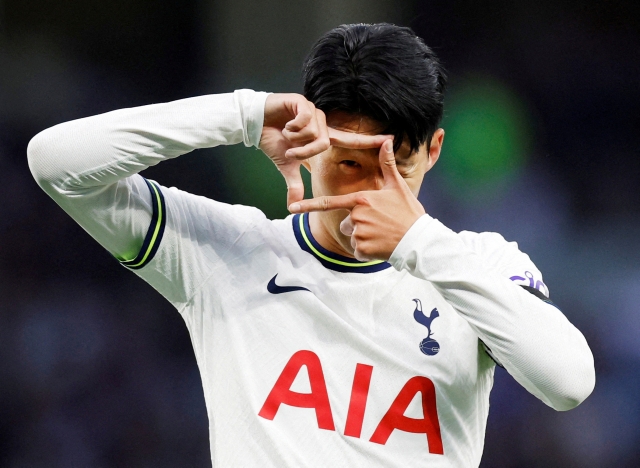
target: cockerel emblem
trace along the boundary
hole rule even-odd
[[[420,342],[419,347],[422,353],[429,356],[434,356],[440,351],[440,345],[436,340],[432,338],[431,323],[440,315],[436,307],[430,313],[429,317],[425,316],[422,310],[422,305],[420,300],[416,298],[412,300],[417,304],[413,314],[416,321],[427,328],[429,335]]]

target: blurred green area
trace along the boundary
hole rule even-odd
[[[446,133],[441,157],[438,166],[453,194],[468,197],[470,192],[492,193],[506,180],[512,176],[525,164],[533,142],[533,132],[528,110],[522,99],[505,85],[489,77],[475,77],[453,85],[450,95],[445,103],[445,115],[442,125]]]
[[[289,214],[286,203],[287,191],[285,181],[275,166],[261,151],[241,145],[235,145],[221,148],[221,159],[224,165],[226,191],[232,203],[258,207],[270,219],[284,218]],[[305,198],[311,198],[311,184],[310,175],[305,168],[300,168],[305,186]]]

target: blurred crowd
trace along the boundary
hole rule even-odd
[[[137,0],[102,3],[76,0],[59,5],[13,0],[0,0],[0,337],[0,467],[210,466],[206,412],[201,383],[187,331],[177,312],[148,285],[120,266],[36,186],[27,167],[26,146],[35,133],[59,122],[115,109],[228,90],[235,74],[224,70],[243,57],[219,51],[230,45],[220,12],[234,11],[238,19],[259,7],[252,0],[224,1],[214,11],[199,2]],[[552,299],[586,337],[595,355],[597,383],[593,394],[576,410],[557,414],[521,388],[503,369],[497,369],[482,467],[640,467],[640,191],[640,148],[636,129],[640,123],[640,4],[633,2],[570,2],[542,0],[533,5],[498,2],[492,6],[471,1],[413,0],[391,19],[412,27],[439,54],[450,74],[451,109],[445,103],[447,138],[462,140],[476,120],[482,125],[494,122],[489,138],[478,134],[463,147],[446,141],[440,163],[427,177],[420,197],[428,212],[455,230],[495,231],[518,243],[542,271]],[[284,214],[284,185],[275,171],[255,170],[260,152],[219,148],[198,152],[149,170],[146,176],[220,201],[253,203],[272,216]],[[237,177],[217,161],[239,155],[246,158],[246,179],[260,178],[277,187],[276,208],[270,198],[238,194]],[[488,175],[458,172],[445,160],[485,154],[503,136],[509,143],[503,160],[497,160]],[[250,37],[296,42],[286,28],[267,24]],[[313,23],[317,27],[359,21],[357,7]],[[503,114],[507,122],[518,120],[523,128],[499,127],[505,103],[493,96],[508,96],[517,111]],[[468,97],[486,89],[486,82],[497,90],[484,108]],[[296,68],[285,63],[279,76],[296,93]],[[266,78],[254,85],[281,91]],[[380,12],[393,3],[375,0]],[[304,37],[304,48],[310,47],[314,37]]]

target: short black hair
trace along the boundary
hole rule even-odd
[[[393,134],[395,150],[399,148],[404,138],[409,140],[411,151],[416,151],[425,142],[430,141],[442,118],[446,80],[445,71],[435,54],[410,28],[385,23],[342,25],[326,33],[316,42],[305,60],[303,68],[304,96],[323,112],[339,111],[371,118],[385,126],[383,133]]]

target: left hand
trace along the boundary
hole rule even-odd
[[[355,258],[362,261],[379,260],[388,260],[402,238],[419,217],[425,214],[424,208],[411,191],[397,169],[392,140],[386,140],[379,151],[379,161],[385,183],[380,190],[364,191],[338,196],[328,196],[299,201],[290,205],[289,210],[293,213],[342,209],[350,209],[350,215],[340,224],[341,232],[346,235],[350,235]]]

